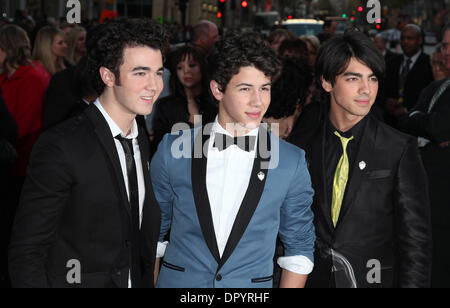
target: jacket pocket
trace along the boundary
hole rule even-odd
[[[254,283],[260,283],[267,282],[273,280],[273,275],[271,276],[263,277],[259,278],[255,278],[251,279],[251,282]]]
[[[388,170],[376,170],[368,172],[364,175],[364,178],[371,180],[378,179],[387,178],[391,176],[391,170],[387,169]]]
[[[170,269],[182,272],[185,272],[185,268],[174,265],[167,262],[163,261],[162,266],[163,266]]]

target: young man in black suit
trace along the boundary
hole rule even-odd
[[[319,53],[316,69],[317,82],[323,91],[323,101],[307,108],[298,120],[298,125],[290,138],[291,142],[305,149],[315,192],[313,207],[317,237],[314,270],[308,281],[309,287],[428,287],[430,282],[431,256],[431,241],[430,212],[426,177],[418,151],[416,139],[400,133],[381,122],[369,114],[377,96],[379,80],[384,72],[384,59],[372,42],[361,33],[350,33],[333,38],[325,44]]]
[[[93,74],[94,87],[101,96],[80,115],[45,132],[35,146],[15,223],[9,254],[9,267],[14,287],[152,287],[155,257],[160,224],[160,210],[153,193],[149,172],[149,154],[148,141],[143,131],[136,123],[135,116],[149,114],[162,89],[163,53],[166,47],[166,34],[162,26],[152,21],[123,19],[99,25],[88,44],[89,66]]]

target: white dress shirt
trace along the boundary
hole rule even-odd
[[[236,145],[229,146],[226,150],[220,151],[214,146],[215,134],[219,133],[233,137],[230,133],[223,128],[216,120],[212,128],[211,135],[208,151],[206,178],[206,183],[213,221],[214,228],[220,256],[222,256],[235,220],[248,187],[256,153],[257,139],[253,149],[249,152],[242,150]],[[246,136],[254,136],[258,138],[258,127],[247,134]]]
[[[406,55],[403,55],[403,60],[399,73],[400,75],[401,73],[405,67],[407,63],[407,60],[410,59],[411,61],[409,68],[409,71],[411,71],[417,61],[419,57],[422,52],[420,49],[416,54],[411,57],[407,57]]]
[[[256,141],[254,147],[250,152],[245,151],[241,149],[236,145],[232,145],[222,151],[214,146],[215,134],[219,133],[233,137],[232,135],[221,126],[216,118],[212,128],[208,151],[206,178],[206,183],[213,221],[216,239],[220,255],[222,256],[235,220],[249,185],[251,173],[256,155],[256,150],[259,127],[251,131],[245,136],[256,136]],[[281,267],[295,273],[302,274],[310,274],[313,268],[313,264],[306,256],[293,256],[289,257],[280,257],[277,262]],[[157,257],[163,257],[168,243],[158,243],[158,250]]]
[[[100,111],[107,122],[113,136],[120,162],[122,172],[127,193],[129,201],[129,190],[128,175],[126,166],[126,162],[125,153],[122,145],[119,140],[115,139],[116,136],[121,135],[123,138],[132,139],[133,148],[136,167],[138,185],[139,203],[139,222],[141,225],[142,219],[142,211],[145,198],[145,185],[140,151],[138,141],[137,139],[138,135],[138,128],[136,120],[134,120],[132,125],[130,134],[128,136],[124,133],[123,133],[119,127],[109,115],[103,107],[98,99],[93,103]],[[131,273],[129,273],[129,278],[128,285],[131,289]]]

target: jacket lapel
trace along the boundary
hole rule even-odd
[[[331,200],[328,200],[326,178],[325,171],[324,150],[325,152],[326,128],[327,123],[326,117],[319,132],[318,138],[315,138],[311,149],[311,171],[312,183],[315,183],[316,197],[318,200],[317,204],[320,208],[330,231],[330,233],[333,232],[334,228],[332,221],[331,212]]]
[[[121,196],[124,201],[121,203],[125,206],[127,213],[131,216],[131,212],[129,204],[125,185],[119,158],[112,134],[108,124],[101,113],[96,106],[92,105],[85,110],[88,117],[94,125],[94,131],[98,138],[100,143],[103,147],[111,163],[112,168],[117,180],[117,182]]]
[[[210,131],[204,131],[202,128],[194,138],[194,144],[192,148],[192,169],[191,173],[193,194],[200,225],[204,239],[215,260],[219,263],[220,261],[220,254],[219,252],[213,224],[212,214],[207,191],[206,181],[207,159],[207,153],[203,152],[208,150]],[[196,155],[200,148],[202,152],[201,155]]]
[[[271,144],[270,140],[271,136],[267,131],[264,125],[261,125],[259,130],[258,145],[257,143],[256,155],[251,173],[249,185],[235,220],[229,237],[219,264],[219,269],[224,265],[233,252],[243,235],[258,205],[262,195],[267,178],[268,173],[268,169],[262,169],[263,166],[270,161],[270,156]],[[261,148],[262,140],[267,140],[267,149]],[[266,156],[262,151],[268,151]],[[264,173],[264,177],[260,176]]]
[[[354,205],[358,192],[362,178],[365,169],[361,170],[360,163],[363,162],[368,166],[370,166],[374,163],[374,159],[376,135],[378,126],[375,120],[369,115],[369,117],[362,134],[357,155],[351,169],[351,173],[342,205],[339,219],[336,228],[344,221],[346,215]]]

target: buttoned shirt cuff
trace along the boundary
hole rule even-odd
[[[165,253],[168,243],[167,241],[163,242],[158,242],[157,248],[157,252],[156,256],[157,258],[161,258],[164,257]]]
[[[298,274],[307,275],[311,273],[313,269],[314,265],[309,258],[308,258],[304,256],[291,256],[287,257],[282,257],[278,258],[277,262],[280,267],[291,272]]]

